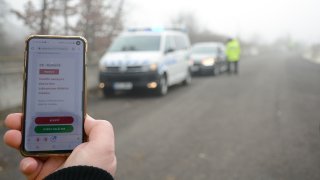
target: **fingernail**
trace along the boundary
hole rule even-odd
[[[32,162],[27,161],[25,162],[23,162],[22,168],[23,170],[27,170],[31,163]]]

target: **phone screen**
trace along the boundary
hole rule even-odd
[[[83,142],[83,131],[85,100],[85,41],[80,38],[60,38],[32,37],[27,42],[26,66],[25,75],[24,124],[24,134],[23,151],[30,153],[61,153],[70,152],[78,145]]]

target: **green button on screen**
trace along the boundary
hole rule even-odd
[[[73,131],[73,126],[71,125],[57,125],[55,126],[36,126],[35,128],[35,132],[38,133],[68,133]]]

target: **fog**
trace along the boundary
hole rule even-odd
[[[163,25],[169,24],[179,13],[188,13],[193,15],[197,20],[200,29],[208,29],[217,33],[235,37],[240,37],[247,40],[255,40],[258,36],[260,41],[271,42],[282,37],[289,37],[296,41],[308,43],[318,43],[320,38],[320,24],[316,22],[320,15],[318,8],[320,5],[320,1],[314,0],[258,0],[244,0],[240,1],[234,0],[219,1],[195,0],[184,1],[180,0],[173,1],[167,0],[158,1],[140,0],[127,0],[124,5],[125,13],[125,27],[136,26]],[[26,0],[12,0],[7,2],[12,8],[21,9]]]

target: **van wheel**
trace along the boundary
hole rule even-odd
[[[156,94],[159,96],[163,96],[167,94],[168,90],[168,86],[166,77],[164,76],[165,75],[161,76],[159,83],[159,85],[156,90]]]
[[[188,73],[185,79],[182,83],[182,85],[186,85],[184,86],[190,85],[192,80],[192,76],[190,71],[188,71]]]

